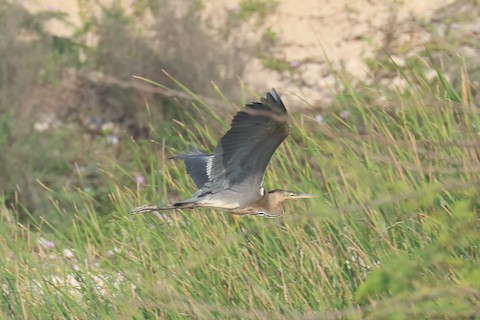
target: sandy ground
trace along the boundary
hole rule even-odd
[[[333,63],[343,61],[354,74],[360,76],[365,72],[362,68],[363,60],[367,57],[371,57],[374,50],[381,44],[385,29],[389,27],[389,23],[400,24],[411,19],[422,20],[428,20],[437,9],[454,2],[449,0],[398,1],[394,0],[382,1],[360,0],[325,0],[321,1],[317,0],[281,0],[271,15],[269,15],[263,24],[272,28],[279,35],[278,49],[287,61],[324,61],[324,52]],[[217,21],[222,21],[221,8],[231,9],[239,6],[239,0],[213,0],[208,3],[207,12],[216,17]]]
[[[371,58],[385,41],[385,34],[392,34],[397,42],[421,43],[423,34],[412,29],[410,21],[428,21],[437,10],[453,2],[453,0],[428,0],[416,1],[326,0],[280,0],[270,13],[260,23],[254,22],[251,26],[239,31],[245,34],[245,43],[251,43],[259,40],[268,27],[278,36],[272,51],[275,57],[291,63],[300,65],[296,88],[287,74],[265,68],[257,57],[251,57],[243,79],[254,88],[261,91],[269,87],[292,90],[297,95],[309,101],[318,101],[325,98],[315,87],[319,85],[329,86],[333,80],[325,77],[330,67],[327,63],[327,56],[334,69],[341,68],[353,76],[364,80],[368,75],[368,69],[365,63],[366,59]],[[205,17],[217,28],[221,28],[225,21],[226,12],[239,9],[240,0],[211,0],[205,2]],[[68,12],[73,23],[80,23],[77,1],[41,0],[25,0],[25,4],[33,10],[44,9]],[[56,34],[67,35],[72,31],[68,27],[59,23],[53,23],[50,27]],[[127,8],[134,0],[125,0],[124,4]],[[407,23],[411,27],[404,27]]]
[[[419,22],[430,20],[436,11],[452,3],[452,0],[399,1],[343,0],[304,0],[300,2],[295,0],[281,0],[276,8],[262,23],[263,29],[256,26],[250,30],[250,35],[246,31],[247,37],[255,41],[263,30],[269,28],[277,34],[278,40],[273,51],[276,57],[300,66],[293,80],[290,74],[265,69],[259,59],[251,58],[243,79],[256,89],[264,90],[267,81],[270,86],[290,91],[291,96],[297,96],[300,100],[287,102],[297,104],[301,101],[308,101],[315,105],[323,104],[331,98],[330,91],[335,82],[330,70],[344,70],[354,77],[363,80],[369,77],[366,59],[375,57],[376,52],[382,48],[386,41],[392,41],[399,45],[406,42],[410,46],[420,45],[427,40],[425,31],[418,28]],[[238,0],[212,0],[207,7],[207,12],[221,25],[222,21],[221,6],[234,11],[240,5]],[[385,39],[388,34],[393,39]]]

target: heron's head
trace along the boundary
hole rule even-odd
[[[268,218],[276,218],[281,217],[285,213],[285,209],[283,203],[283,201],[287,200],[291,200],[305,198],[311,198],[316,196],[311,194],[305,193],[301,193],[284,190],[277,189],[269,192],[268,195],[268,211],[259,213],[258,214]]]

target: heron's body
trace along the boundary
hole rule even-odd
[[[272,155],[289,133],[287,109],[274,89],[260,101],[245,105],[244,109],[236,114],[232,122],[232,127],[222,138],[212,154],[206,154],[196,149],[191,149],[189,153],[171,158],[184,160],[188,172],[199,189],[191,198],[176,203],[168,207],[146,206],[136,208],[135,213],[159,210],[204,207],[208,207],[227,210],[234,214],[245,215],[255,214],[270,217],[278,217],[284,214],[284,207],[282,203],[284,200],[309,197],[313,195],[282,190],[275,190],[268,193],[262,186],[265,171]]]
[[[172,207],[175,208],[186,208],[205,207],[228,210],[232,213],[238,215],[262,215],[278,217],[284,215],[284,207],[281,201],[270,201],[272,200],[276,200],[276,196],[269,193],[265,194],[263,188],[249,198],[254,199],[252,200],[226,201],[221,199],[226,199],[235,197],[239,198],[237,193],[226,190],[213,195],[209,195],[199,198],[195,197],[175,203]],[[279,192],[283,193],[289,191],[280,190],[276,190],[272,192]]]

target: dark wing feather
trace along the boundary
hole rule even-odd
[[[208,163],[210,161],[212,161],[212,156],[204,153],[194,148],[191,148],[188,154],[171,157],[171,159],[179,159],[184,160],[188,174],[190,175],[199,189],[203,187],[205,183],[209,180]]]
[[[261,101],[247,104],[245,108],[236,114],[232,122],[231,128],[221,139],[219,145],[214,149],[211,179],[214,186],[226,188],[239,192],[247,192],[261,185],[264,173],[272,155],[283,140],[287,137],[289,132],[287,111],[276,91],[272,89]]]

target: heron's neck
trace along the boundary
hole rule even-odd
[[[282,201],[280,201],[272,194],[270,194],[266,192],[266,193],[263,197],[265,207],[268,212],[273,215],[282,215],[284,211],[284,207]]]

